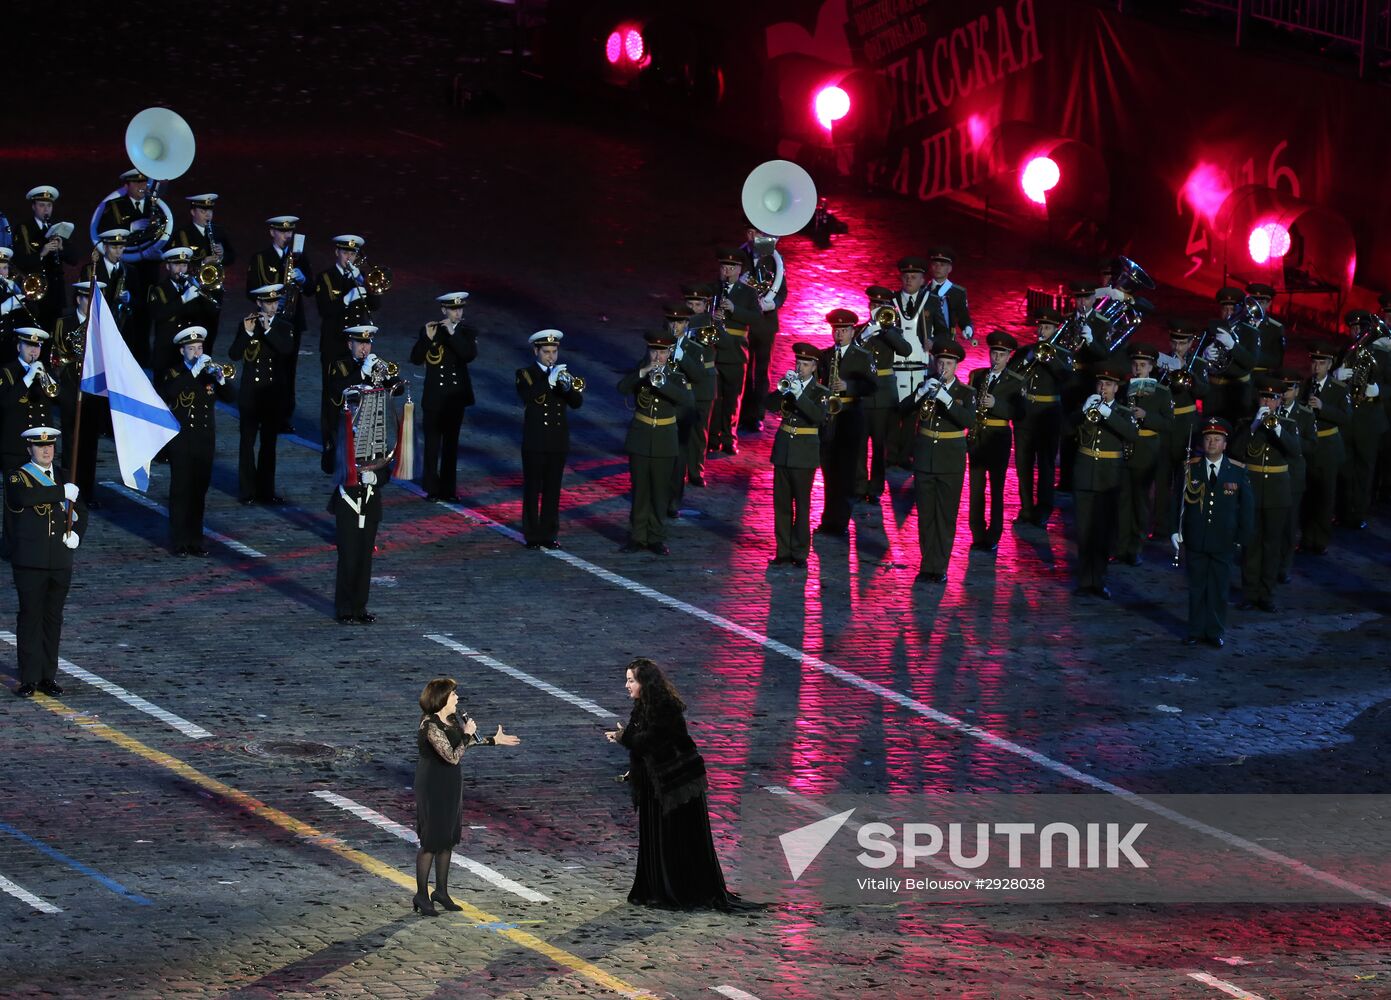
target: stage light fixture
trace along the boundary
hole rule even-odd
[[[1253,262],[1257,264],[1264,264],[1271,260],[1284,257],[1290,251],[1291,241],[1289,230],[1281,223],[1272,221],[1261,224],[1252,229],[1248,238],[1248,251]]]
[[[851,104],[849,96],[842,88],[836,85],[827,85],[817,91],[813,104],[814,116],[823,128],[830,131],[834,123],[845,118],[849,114]]]
[[[1020,187],[1031,201],[1041,205],[1046,205],[1048,192],[1054,189],[1061,179],[1061,172],[1056,162],[1050,156],[1035,156],[1027,162],[1020,174]]]
[[[623,41],[621,32],[615,30],[608,37],[605,46],[605,55],[608,63],[612,65],[617,63],[622,56],[623,48]]]
[[[624,53],[631,62],[635,64],[642,62],[645,51],[645,42],[641,32],[634,28],[627,28],[623,35],[623,41]]]

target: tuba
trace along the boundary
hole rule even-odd
[[[125,149],[132,165],[152,180],[147,193],[147,209],[145,218],[132,221],[125,256],[134,260],[157,261],[175,227],[170,207],[159,196],[160,183],[182,176],[192,164],[197,146],[191,129],[181,116],[169,109],[154,107],[139,112],[128,124],[125,136]],[[98,205],[92,216],[90,228],[92,241],[97,241],[101,216],[109,202],[122,195],[120,191],[114,191]]]
[[[1155,289],[1155,282],[1141,266],[1126,256],[1116,256],[1112,266],[1112,279],[1110,288],[1120,294],[1116,295],[1109,294],[1093,308],[1095,313],[1109,324],[1111,333],[1107,346],[1108,353],[1113,353],[1121,349],[1140,326],[1143,316],[1135,292]]]
[[[808,171],[791,161],[778,159],[764,162],[749,173],[742,188],[741,201],[744,212],[751,225],[762,232],[778,237],[798,232],[808,224],[816,210],[817,198],[815,185]]]

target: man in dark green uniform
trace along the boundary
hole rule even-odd
[[[1373,479],[1380,441],[1387,430],[1387,418],[1380,396],[1382,390],[1378,380],[1382,374],[1376,355],[1368,347],[1369,373],[1357,373],[1352,367],[1351,346],[1372,326],[1372,317],[1364,310],[1354,310],[1345,316],[1351,340],[1332,376],[1348,389],[1351,406],[1351,418],[1344,428],[1345,460],[1338,477],[1337,504],[1337,519],[1340,526],[1355,529],[1365,529],[1371,504]],[[1370,374],[1366,384],[1360,384],[1361,374]]]
[[[179,423],[179,431],[168,447],[170,469],[169,518],[171,549],[174,555],[207,556],[207,550],[203,544],[205,500],[210,484],[216,446],[215,408],[217,401],[232,402],[233,388],[223,369],[204,352],[208,332],[200,325],[178,332],[174,341],[181,354],[179,362],[161,373],[158,390]]]
[[[1209,393],[1204,402],[1204,415],[1219,415],[1233,424],[1240,421],[1251,408],[1250,373],[1256,362],[1257,331],[1243,320],[1244,313],[1239,312],[1246,298],[1242,290],[1234,287],[1225,287],[1219,290],[1216,297],[1219,311],[1219,318],[1209,324],[1210,342],[1204,353],[1208,366]]]
[[[686,337],[677,345],[681,356],[677,362],[692,384],[695,412],[686,446],[686,461],[682,464],[687,484],[697,487],[705,487],[704,469],[710,430],[711,414],[717,391],[716,360],[718,330],[709,314],[710,291],[706,285],[694,284],[682,286],[681,292],[690,315],[687,320]]]
[[[853,343],[858,317],[849,309],[834,309],[825,316],[832,329],[833,344],[820,352],[817,378],[832,394],[828,399],[828,416],[821,433],[821,462],[823,473],[823,511],[818,533],[843,537],[848,529],[855,496],[855,464],[860,441],[864,432],[860,399],[873,393],[875,388],[871,357],[865,349]]]
[[[1129,565],[1140,565],[1143,545],[1149,534],[1158,470],[1165,455],[1172,426],[1173,401],[1170,391],[1152,375],[1159,351],[1151,345],[1131,342],[1127,348],[1131,369],[1126,398],[1138,425],[1138,438],[1127,451],[1120,495],[1119,528],[1116,541],[1116,560]],[[1165,502],[1161,493],[1157,502]]]
[[[916,410],[918,425],[913,461],[921,565],[916,580],[941,584],[946,582],[946,572],[955,538],[957,519],[966,464],[967,438],[976,423],[975,396],[970,387],[956,377],[957,366],[965,357],[965,347],[954,341],[941,341],[934,346],[936,374],[922,383],[915,396],[902,404],[905,410]]]
[[[443,319],[427,322],[420,331],[410,357],[411,363],[425,366],[425,383],[420,400],[424,433],[424,468],[421,484],[428,500],[456,501],[458,444],[466,409],[474,404],[475,398],[468,365],[478,357],[477,331],[463,321],[463,309],[469,293],[460,291],[436,296]]]
[[[1076,593],[1110,599],[1106,576],[1109,552],[1115,533],[1125,445],[1138,440],[1138,428],[1133,412],[1119,402],[1116,395],[1123,373],[1120,360],[1102,362],[1096,369],[1096,392],[1085,401],[1080,409],[1068,416],[1068,432],[1079,436],[1077,464],[1074,473],[1074,496],[1078,551],[1077,584]]]
[[[771,451],[771,462],[774,467],[773,494],[776,552],[769,565],[789,564],[798,567],[805,566],[810,549],[810,497],[819,457],[819,433],[827,415],[830,390],[815,380],[820,353],[815,345],[803,341],[792,345],[795,364],[793,375],[768,394],[765,404],[767,412],[778,412],[781,420]]]
[[[564,335],[560,330],[545,329],[528,337],[536,360],[516,371],[515,388],[525,408],[522,445],[523,490],[522,521],[524,544],[529,550],[558,549],[559,501],[569,443],[568,412],[582,406],[584,382],[569,374],[567,366],[559,363],[559,345]]]
[[[1255,328],[1256,332],[1252,373],[1268,373],[1283,367],[1286,342],[1284,325],[1272,315],[1270,310],[1275,294],[1274,286],[1259,282],[1248,283],[1245,289],[1246,297],[1258,307],[1260,318]]]
[[[692,406],[677,415],[678,450],[667,501],[666,516],[670,518],[678,517],[688,478],[688,467],[692,450],[691,443],[699,417],[699,402],[696,398],[697,384],[708,380],[710,394],[713,400],[714,382],[714,365],[711,359],[709,369],[705,367],[705,350],[690,333],[690,323],[695,317],[686,305],[668,304],[663,306],[665,330],[674,340],[671,359],[672,364],[681,371],[692,388]],[[713,359],[713,346],[710,350]]]
[[[1291,421],[1298,430],[1299,450],[1288,455],[1291,499],[1290,514],[1286,524],[1286,533],[1280,548],[1278,583],[1290,583],[1295,552],[1300,530],[1302,506],[1307,480],[1307,460],[1318,446],[1317,425],[1313,409],[1298,400],[1304,379],[1296,369],[1282,368],[1279,373],[1282,397],[1278,405],[1278,415],[1282,421]]]
[[[618,382],[618,393],[634,399],[635,411],[625,442],[625,450],[629,457],[631,492],[630,538],[621,551],[634,552],[646,549],[658,555],[667,555],[665,515],[679,448],[677,421],[679,415],[694,406],[692,390],[681,370],[670,363],[675,338],[664,330],[646,335],[647,350],[645,362]]]
[[[972,534],[972,550],[995,552],[1003,529],[1003,503],[1004,485],[1011,453],[1010,419],[1017,404],[1016,398],[1022,387],[1022,380],[1017,372],[1007,367],[1008,360],[1019,345],[1014,337],[997,329],[986,336],[991,366],[972,371],[969,383],[975,395],[975,427],[969,439],[969,515]],[[989,520],[985,513],[987,480],[989,488]]]
[[[870,353],[874,391],[862,397],[863,433],[857,450],[855,492],[867,502],[876,502],[884,491],[886,455],[891,429],[897,427],[898,393],[894,364],[898,358],[909,358],[913,349],[898,326],[898,313],[894,305],[895,293],[885,286],[875,285],[866,289],[870,312],[869,321],[856,331],[856,342]],[[881,325],[880,319],[888,320],[887,325]]]
[[[1345,455],[1342,431],[1352,418],[1352,405],[1346,388],[1331,377],[1331,369],[1336,350],[1327,342],[1319,341],[1309,345],[1310,373],[1301,390],[1301,400],[1313,409],[1316,421],[1317,447],[1306,458],[1306,488],[1303,505],[1301,551],[1317,555],[1325,553],[1331,538],[1337,480]]]
[[[1254,515],[1253,500],[1245,471],[1224,457],[1231,426],[1223,418],[1211,417],[1202,424],[1202,455],[1191,460],[1186,474],[1181,529],[1170,537],[1176,553],[1182,545],[1186,550],[1186,570],[1190,591],[1186,646],[1204,642],[1220,649],[1224,644],[1231,565],[1237,547],[1249,538]]]
[[[716,352],[717,395],[712,421],[708,450],[732,455],[738,452],[735,426],[749,358],[749,330],[753,324],[761,322],[762,313],[756,291],[738,279],[747,264],[746,256],[738,249],[723,249],[718,252],[719,278],[712,290],[712,315],[720,331]]]
[[[1173,406],[1173,418],[1156,484],[1157,511],[1155,537],[1166,538],[1175,532],[1188,460],[1197,444],[1196,429],[1199,423],[1198,402],[1206,397],[1208,390],[1206,361],[1194,354],[1196,350],[1194,326],[1187,319],[1175,318],[1169,321],[1170,352],[1160,356],[1160,381],[1170,390]]]
[[[1039,313],[1036,341],[1026,354],[1018,356],[1015,368],[1023,378],[1023,386],[1017,400],[1018,409],[1014,421],[1016,470],[1019,494],[1019,510],[1014,523],[1044,526],[1053,512],[1056,465],[1062,424],[1061,389],[1068,377],[1070,362],[1066,352],[1046,344],[1059,329],[1063,317],[1055,310],[1048,309]]]
[[[1283,389],[1279,378],[1265,373],[1253,375],[1258,408],[1254,418],[1237,429],[1231,440],[1232,461],[1245,467],[1253,501],[1253,524],[1250,542],[1243,550],[1242,581],[1244,599],[1240,607],[1244,610],[1255,608],[1270,612],[1276,611],[1273,599],[1283,549],[1287,539],[1292,497],[1291,491],[1290,458],[1302,454],[1298,428],[1294,421],[1279,417],[1279,402]]]

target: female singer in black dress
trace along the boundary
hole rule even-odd
[[[427,683],[419,698],[422,715],[417,731],[418,759],[415,778],[416,828],[419,844],[416,861],[417,893],[413,900],[413,909],[427,916],[438,916],[432,900],[448,910],[463,909],[449,897],[447,881],[452,851],[461,839],[462,783],[459,763],[467,747],[478,745],[515,746],[521,741],[517,736],[505,734],[500,724],[494,737],[478,739],[476,722],[465,714],[461,725],[456,709],[458,700],[455,681],[450,678],[437,678]],[[429,874],[432,863],[435,869],[436,887],[432,896],[429,891]]]
[[[631,765],[628,777],[639,822],[639,843],[636,875],[628,899],[632,904],[667,907],[728,909],[741,903],[736,896],[728,892],[713,843],[708,816],[705,766],[686,728],[683,700],[655,662],[646,658],[636,658],[626,667],[626,689],[634,704],[628,724],[605,733],[607,739],[629,748]]]

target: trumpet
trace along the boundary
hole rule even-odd
[[[876,310],[872,315],[872,319],[874,323],[881,327],[897,327],[899,323],[897,310],[892,306],[883,306]]]
[[[59,394],[60,389],[57,381],[50,375],[46,369],[41,367],[36,374],[36,379],[42,392],[51,399],[56,398]]]
[[[220,374],[223,381],[234,379],[236,373],[234,365],[228,364],[224,364],[213,361],[210,358],[204,368],[205,371],[212,375]]]
[[[220,301],[212,294],[221,290],[225,279],[225,270],[223,266],[211,260],[206,260],[192,277],[192,282],[199,295],[216,304]]]
[[[379,358],[370,373],[371,385],[376,386],[385,385],[388,381],[395,380],[399,375],[399,365],[395,362]]]
[[[712,323],[697,328],[691,332],[691,336],[699,343],[703,346],[709,348],[716,346],[719,336],[719,329]]]
[[[1277,413],[1273,410],[1268,410],[1262,419],[1262,426],[1269,431],[1274,431],[1278,426],[1279,418]]]
[[[795,370],[790,370],[777,382],[777,390],[785,394],[792,392],[795,386],[799,386],[801,382]]]
[[[648,383],[653,388],[662,388],[666,383],[667,379],[666,366],[662,365],[651,369],[648,374]]]
[[[583,392],[586,385],[585,380],[581,377],[573,374],[567,369],[563,369],[557,375],[556,379],[557,387],[567,392],[572,389],[578,392]]]
[[[1098,424],[1102,418],[1100,411],[1100,404],[1098,403],[1087,408],[1084,412],[1084,417],[1086,421],[1092,424]]]
[[[356,263],[356,268],[362,285],[369,294],[379,295],[384,293],[390,289],[392,282],[392,274],[389,268],[373,264],[369,265],[365,258],[359,257]]]
[[[24,298],[37,300],[43,298],[48,289],[48,281],[47,276],[41,273],[24,275],[19,282],[19,288]]]

